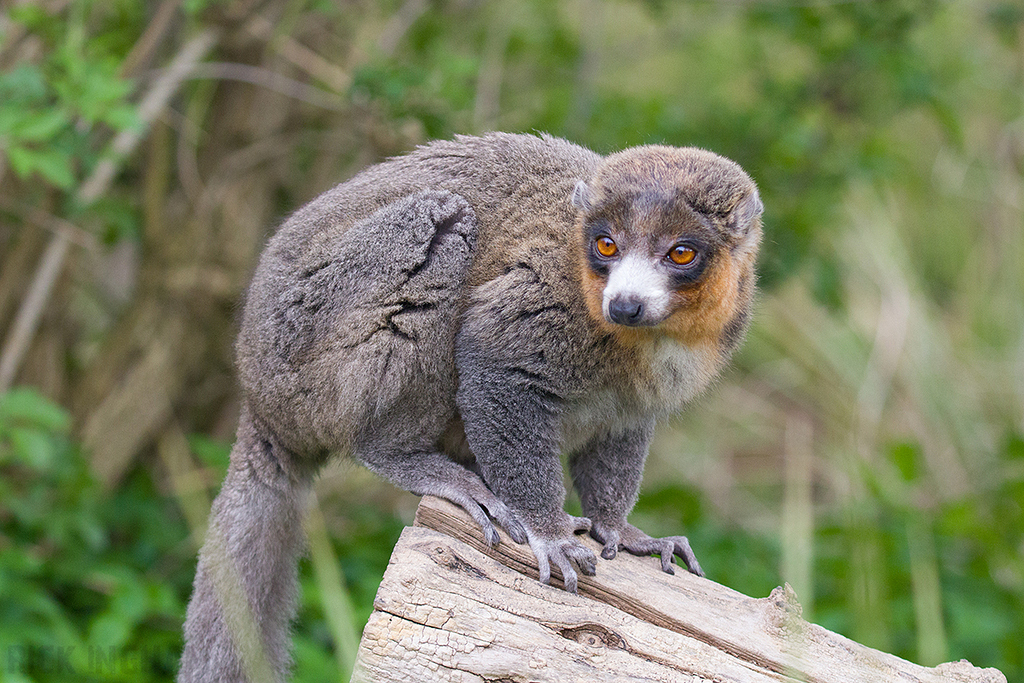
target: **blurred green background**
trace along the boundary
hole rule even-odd
[[[759,183],[766,208],[761,295],[749,340],[717,387],[659,432],[633,522],[654,534],[687,533],[710,577],[756,598],[789,581],[810,619],[868,645],[928,665],[964,658],[1024,683],[1024,5],[1004,0],[750,0],[675,2],[668,0],[386,0],[22,0],[0,4],[0,665],[0,681],[164,681],[176,671],[181,626],[209,502],[220,485],[238,411],[231,349],[242,293],[265,238],[287,213],[360,168],[429,139],[490,130],[553,133],[606,153],[643,142],[703,146],[738,160]],[[340,464],[325,473],[316,489],[295,639],[295,681],[340,680],[399,531],[411,520],[417,499]]]

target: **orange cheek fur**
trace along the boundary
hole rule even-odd
[[[675,311],[668,319],[656,328],[628,328],[612,324],[604,318],[602,306],[605,280],[594,274],[585,264],[581,264],[582,280],[585,301],[591,317],[604,332],[611,334],[627,345],[634,345],[663,333],[692,348],[704,347],[710,350],[716,348],[723,330],[742,304],[739,300],[739,283],[741,275],[744,271],[751,269],[750,258],[737,261],[725,253],[713,267],[712,271],[697,285],[692,288],[676,292],[673,296],[673,307]]]
[[[692,289],[677,292],[674,296],[674,313],[660,326],[666,333],[687,346],[696,347],[717,345],[722,331],[735,314],[739,306],[739,283],[742,266],[727,254],[723,254],[706,277]]]
[[[702,349],[715,358],[722,332],[744,302],[740,301],[739,282],[743,273],[753,269],[753,254],[735,260],[728,252],[722,254],[703,281],[690,289],[676,292],[673,296],[674,313],[657,328],[629,328],[607,322],[603,314],[603,292],[606,281],[592,272],[585,262],[579,263],[585,301],[591,317],[605,333],[610,334],[626,347],[641,347],[664,334],[693,349]]]
[[[585,265],[583,265],[582,272],[582,277],[584,296],[588,310],[593,320],[601,324],[602,328],[607,328],[610,324],[604,319],[603,312],[603,290],[605,285],[605,281],[596,275]]]

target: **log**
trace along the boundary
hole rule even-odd
[[[661,571],[659,560],[622,554],[610,561],[600,560],[596,577],[580,576],[578,596],[561,590],[555,567],[551,587],[539,583],[536,563],[528,546],[515,544],[503,532],[499,546],[487,548],[476,525],[463,510],[443,500],[426,496],[419,505],[414,526],[403,530],[377,594],[374,611],[363,632],[352,681],[362,683],[448,681],[490,683],[565,681],[608,682],[730,681],[741,683],[795,682],[834,683],[889,681],[929,683],[1006,683],[1005,675],[994,669],[978,669],[965,660],[927,668],[869,648],[803,620],[797,597],[788,585],[774,589],[769,597],[756,599],[681,570],[672,576]],[[584,538],[598,554],[599,545]]]

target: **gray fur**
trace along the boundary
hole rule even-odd
[[[729,249],[756,249],[761,207],[752,181],[733,163],[704,151],[663,148],[629,150],[640,160],[665,157],[676,175],[662,177],[626,156],[603,157],[556,138],[494,134],[436,142],[368,169],[297,210],[268,243],[249,291],[237,347],[244,406],[228,475],[214,506],[210,536],[200,556],[179,681],[244,681],[266,661],[274,681],[286,678],[288,666],[288,624],[294,615],[302,509],[310,482],[330,455],[346,453],[404,489],[451,499],[472,514],[490,544],[498,541],[493,519],[518,542],[530,542],[547,583],[551,565],[558,567],[568,590],[576,591],[577,570],[593,575],[597,559],[574,535],[588,530],[606,546],[601,555],[610,560],[617,550],[660,555],[666,572],[675,553],[698,575],[701,571],[685,538],[653,539],[625,522],[636,499],[654,420],[689,399],[708,383],[743,333],[754,275],[744,269],[745,289],[728,330],[713,330],[709,338],[730,348],[705,354],[649,330],[649,338],[620,337],[614,326],[590,313],[585,295],[583,226],[597,208],[640,187],[699,212]],[[232,603],[223,577],[237,576],[264,651],[240,656],[239,635],[231,631],[245,607]],[[586,518],[566,515],[560,452],[566,452]]]

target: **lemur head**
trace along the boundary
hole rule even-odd
[[[590,180],[576,183],[571,200],[579,212],[584,257],[583,280],[588,306],[594,318],[613,333],[661,331],[689,344],[722,337],[722,332],[741,314],[743,327],[754,285],[753,266],[761,236],[760,216],[763,209],[755,184],[736,163],[702,149],[649,146],[629,149],[605,158]]]

